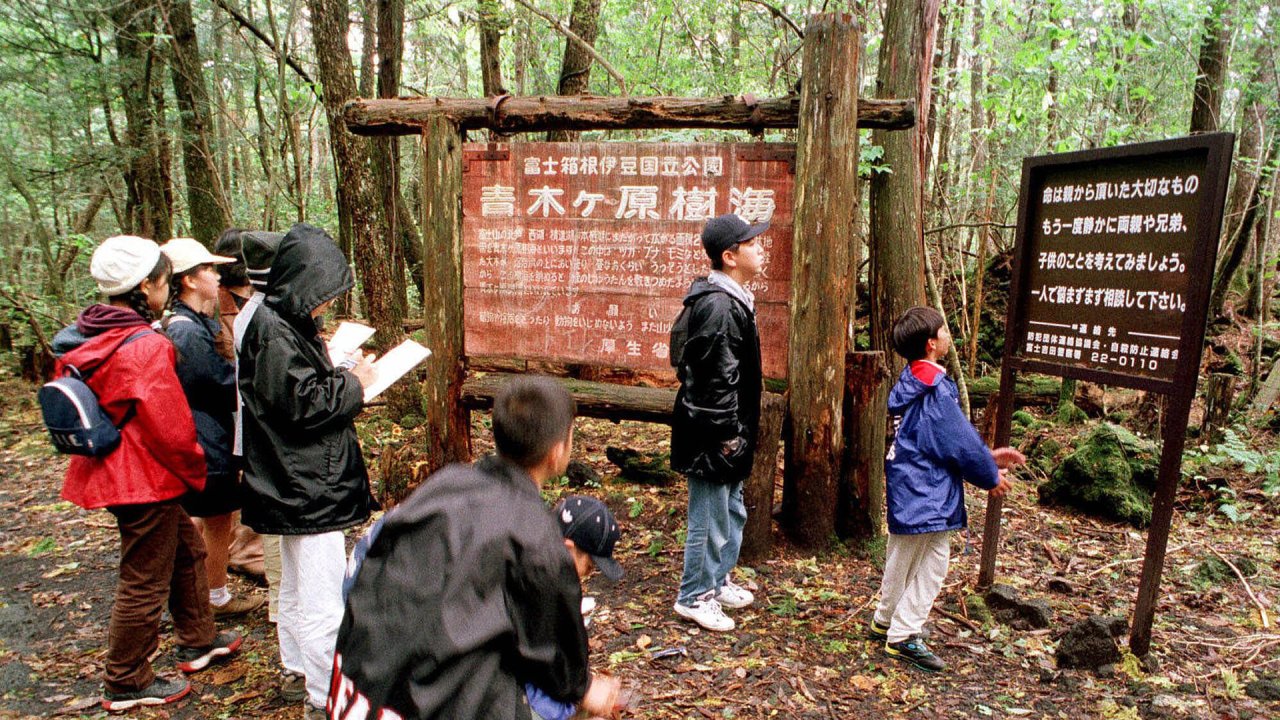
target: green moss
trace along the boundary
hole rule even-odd
[[[1151,497],[1158,468],[1158,457],[1153,443],[1140,438],[1122,427],[1104,423],[1092,429],[1079,445],[1077,450],[1068,456],[1053,470],[1049,481],[1039,487],[1041,503],[1070,505],[1084,512],[1131,523],[1136,527],[1147,527],[1151,518]]]
[[[1056,414],[1056,419],[1059,424],[1066,425],[1076,425],[1087,421],[1087,414],[1082,410],[1073,402],[1068,401],[1059,404]]]
[[[964,599],[969,618],[981,624],[986,624],[992,620],[992,615],[984,599],[979,595],[967,595]]]
[[[1024,410],[1020,410],[1013,413],[1012,418],[1012,422],[1016,425],[1024,427],[1028,427],[1034,424],[1036,421],[1035,417],[1030,413]]]

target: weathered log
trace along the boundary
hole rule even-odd
[[[786,398],[782,395],[766,392],[761,397],[761,413],[752,470],[743,487],[743,497],[747,515],[740,552],[740,560],[745,563],[757,562],[768,558],[772,549],[772,514],[779,443],[786,413]]]
[[[860,27],[851,15],[835,13],[814,16],[806,26],[801,91],[801,117],[796,146],[797,163],[794,218],[793,267],[788,367],[790,416],[790,448],[785,471],[795,492],[794,513],[788,516],[788,530],[802,546],[819,547],[830,541],[835,529],[838,484],[844,444],[842,408],[845,388],[843,369],[847,340],[851,248],[857,240],[856,223],[850,209],[857,206],[858,134],[855,129],[856,118]]]
[[[344,119],[352,133],[363,135],[400,135],[421,133],[430,118],[441,116],[462,129],[493,129],[504,133],[570,130],[703,128],[726,129],[797,128],[801,97],[790,95],[756,101],[748,96],[730,95],[714,98],[650,97],[605,97],[585,96],[544,96],[481,98],[411,97],[388,99],[356,99],[345,106]],[[902,129],[915,126],[915,100],[858,99],[856,123],[857,128]]]
[[[423,306],[429,313],[424,319],[425,343],[434,353],[424,364],[425,372],[422,399],[428,442],[427,454],[432,470],[451,462],[470,460],[470,434],[469,413],[459,401],[462,384],[465,378],[462,285],[462,133],[444,118],[431,118],[423,134],[423,208],[422,212],[424,289]]]
[[[1273,364],[1265,382],[1255,397],[1251,408],[1254,413],[1262,413],[1267,411],[1275,402],[1280,395],[1280,360],[1276,360]]]
[[[675,389],[627,386],[557,377],[576,402],[578,415],[616,420],[633,420],[669,424],[676,393]],[[491,373],[470,377],[462,384],[461,403],[470,409],[486,409],[492,407],[493,399],[500,388],[516,374]]]
[[[845,442],[839,489],[836,532],[841,538],[867,538],[883,536],[885,501],[884,466],[887,407],[890,375],[883,351],[848,353],[845,359],[845,389],[843,411],[845,431]]]

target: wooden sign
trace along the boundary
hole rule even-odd
[[[1152,514],[1130,637],[1130,650],[1140,658],[1149,652],[1154,614],[1175,499],[1190,408],[1195,394],[1234,138],[1227,132],[1157,142],[1025,159],[1023,168],[1015,261],[996,424],[996,447],[1009,443],[1016,375],[1020,372],[1038,372],[1163,393],[1169,397],[1161,427],[1163,441]],[[1002,501],[989,495],[978,584],[984,588],[994,581]]]
[[[1026,159],[1018,240],[1015,302],[1011,304],[1012,358],[1019,368],[1162,392],[1173,392],[1180,366],[1197,367],[1217,244],[1218,223],[1214,220],[1223,200],[1212,181],[1220,170],[1209,166],[1211,155],[1222,155],[1209,135],[1167,142]],[[1087,377],[1071,370],[1089,370]]]
[[[670,328],[692,279],[708,274],[709,261],[700,243],[700,232],[707,219],[734,211],[750,222],[770,221],[770,229],[760,236],[766,255],[764,272],[747,287],[755,294],[765,376],[781,378],[786,374],[792,226],[794,146],[781,144],[557,143],[471,144],[464,146],[463,239],[465,345],[467,355],[520,357],[669,372],[668,347]]]

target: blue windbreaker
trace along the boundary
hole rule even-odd
[[[990,450],[960,410],[956,385],[940,371],[930,385],[917,378],[909,366],[904,368],[889,397],[888,408],[895,426],[895,438],[888,451],[885,464],[889,533],[905,535],[962,529],[967,525],[962,479],[984,489],[991,489],[999,483],[998,470]]]

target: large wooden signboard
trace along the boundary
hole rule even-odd
[[[463,238],[465,346],[468,356],[512,356],[669,372],[669,330],[691,281],[710,269],[699,238],[706,219],[734,211],[750,222],[771,221],[770,229],[760,236],[766,252],[765,272],[748,286],[756,298],[765,376],[782,377],[786,375],[788,308],[790,293],[794,146],[781,144],[567,143],[521,143],[513,144],[467,144],[464,148]]]
[[[1164,423],[1160,466],[1129,648],[1140,657],[1147,653],[1183,451],[1189,410],[1195,393],[1234,136],[1220,133],[1108,149],[1030,158],[1024,160],[1013,278],[995,440],[999,446],[1009,443],[1015,373],[1031,371],[1159,392],[1170,397]],[[989,498],[979,584],[988,585],[993,581],[1000,526],[1001,500]]]

